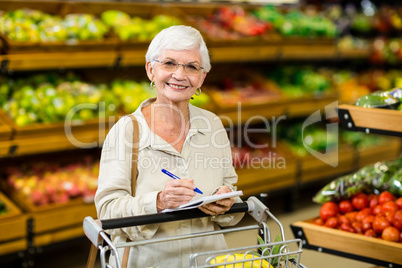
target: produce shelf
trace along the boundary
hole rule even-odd
[[[16,139],[9,141],[0,141],[0,157],[7,157],[25,155],[59,151],[81,148],[92,148],[101,146],[106,136],[107,132],[101,133],[97,130],[90,131],[84,131],[75,135],[69,140],[67,136],[63,135],[50,135],[42,137],[35,137],[23,139]]]
[[[64,204],[59,204],[55,203],[41,206],[36,206],[30,203],[21,195],[15,192],[10,192],[9,195],[12,200],[27,213],[28,223],[29,227],[33,234],[34,244],[33,246],[41,246],[81,236],[84,233],[77,230],[82,227],[82,222],[85,217],[89,215],[93,217],[97,217],[96,211],[94,203],[87,203],[79,198],[71,200]],[[24,227],[27,224],[25,220]]]
[[[53,244],[54,243],[62,242],[76,238],[83,237],[85,236],[83,230],[82,225],[83,224],[72,227],[47,233],[36,235],[33,238],[33,242],[34,246],[40,247]]]
[[[328,152],[319,159],[311,155],[304,157],[300,158],[301,166],[301,173],[299,178],[301,183],[305,183],[325,178],[337,176],[351,171],[356,168],[356,160],[357,158],[355,150],[346,146],[340,146],[338,152]],[[331,162],[334,166],[330,165]]]
[[[275,167],[275,163],[271,168],[263,168],[237,169],[236,172],[238,175],[238,182],[236,185],[240,190],[241,188],[245,196],[257,195],[262,192],[271,191],[294,186],[296,184],[297,168],[297,162],[293,160],[286,159],[286,165],[282,168]]]
[[[400,156],[401,150],[401,142],[400,138],[394,137],[388,137],[387,140],[380,144],[363,149],[357,149],[357,158],[358,156],[357,164],[359,168],[372,164],[379,161],[393,160]]]
[[[357,234],[313,224],[314,219],[310,219],[308,220],[295,222],[290,226],[295,237],[303,240],[303,248],[308,249],[357,260],[385,267],[402,267],[402,244],[383,240],[382,239],[367,237],[363,235]]]
[[[274,44],[272,45],[259,45],[237,46],[227,46],[217,47],[211,46],[209,49],[211,60],[213,63],[228,62],[239,62],[258,61],[273,60],[277,59],[280,54],[280,44]]]
[[[329,94],[325,95],[312,97],[290,98],[280,98],[279,100],[254,103],[250,103],[246,105],[226,105],[223,103],[215,103],[216,109],[214,112],[223,120],[223,124],[227,126],[229,123],[239,124],[243,124],[251,120],[261,118],[270,118],[274,116],[281,116],[294,117],[310,115],[318,110],[322,110],[329,106],[331,110],[334,102],[337,101],[337,94]]]
[[[365,108],[352,105],[342,104],[344,105],[339,105],[338,112],[341,125],[344,129],[351,131],[359,131],[366,132],[367,134],[371,133],[389,135],[395,136],[402,137],[402,112],[394,110],[383,109],[377,108]]]
[[[338,56],[337,49],[335,43],[331,44],[321,44],[317,41],[318,42],[312,42],[309,44],[294,44],[288,43],[283,45],[280,50],[278,58],[286,60],[300,60],[323,59],[334,59]]]
[[[0,215],[0,255],[6,254],[23,250],[27,249],[27,243],[26,239],[27,233],[27,215],[22,213],[22,211],[10,200],[2,193],[0,191],[0,200],[5,204],[7,209],[7,213],[3,215]]]
[[[361,49],[363,48],[359,49],[338,49],[338,57],[341,59],[363,59],[365,60],[369,58],[372,53],[372,49],[370,48]]]
[[[145,58],[146,48],[142,47],[122,51],[114,50],[94,51],[88,44],[88,51],[56,52],[0,55],[0,61],[3,72],[8,71],[21,71],[36,70],[57,69],[80,68],[107,67],[126,66],[137,66],[145,63]],[[265,45],[258,45],[218,47],[210,46],[209,50],[212,63],[229,62],[240,62],[257,61],[276,60],[280,58],[287,59],[336,58],[335,46],[325,47],[319,46],[307,54],[304,51],[310,50],[312,46],[304,45],[297,45],[291,46],[283,44],[278,44],[272,45],[269,44]]]
[[[4,46],[2,50],[4,54],[28,54],[41,53],[64,52],[107,50],[115,50],[119,41],[116,37],[109,34],[99,38],[99,40],[72,40],[48,42],[16,41],[9,39],[6,35],[0,34],[0,38]],[[20,1],[0,0],[0,5],[4,11],[14,11],[20,9],[29,9],[38,10],[54,16],[64,17],[68,14],[87,14],[92,12],[84,5],[77,2],[32,0],[34,1]]]
[[[320,95],[286,99],[285,104],[286,104],[285,111],[286,115],[290,117],[308,116],[319,110],[325,110],[327,114],[331,110],[335,110],[335,106],[340,96],[336,93],[329,93]]]
[[[117,51],[81,51],[77,52],[55,52],[43,53],[21,54],[0,55],[0,61],[3,72],[18,71],[37,70],[56,69],[79,68],[102,67],[113,67],[115,66],[118,55]]]
[[[6,120],[4,120],[0,115],[0,141],[5,140],[9,140],[11,138],[12,134],[12,129],[10,125],[8,124],[7,124]]]
[[[3,120],[12,128],[13,132],[12,139],[21,139],[34,138],[55,135],[66,136],[70,135],[71,136],[84,132],[98,130],[109,130],[114,122],[115,118],[95,118],[90,120],[82,121],[84,120],[79,120],[67,122],[43,123],[39,123],[31,124],[24,126],[19,126],[4,112],[0,108],[0,120]]]
[[[118,116],[114,117],[94,119],[85,121],[73,121],[67,125],[62,122],[54,123],[41,123],[24,126],[18,126],[5,112],[0,109],[0,121],[5,122],[10,129],[10,136],[8,140],[0,139],[0,157],[22,155],[73,149],[78,147],[83,148],[90,148],[100,146],[103,142],[109,130],[117,120]]]

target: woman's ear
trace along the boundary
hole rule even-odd
[[[148,77],[150,81],[154,81],[154,76],[153,72],[154,70],[151,64],[151,62],[146,62],[146,66],[145,66],[147,74]]]

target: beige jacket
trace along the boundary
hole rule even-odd
[[[163,168],[182,178],[191,178],[204,195],[211,195],[219,186],[228,185],[231,189],[236,190],[237,175],[232,165],[231,149],[227,134],[219,118],[211,112],[189,105],[191,127],[181,153],[177,152],[173,147],[151,131],[144,118],[141,109],[156,99],[147,99],[134,113],[139,123],[140,140],[139,144],[138,171],[135,197],[132,197],[130,185],[132,141],[133,131],[132,122],[129,117],[123,117],[113,126],[104,142],[100,164],[98,188],[95,198],[95,203],[99,219],[107,219],[131,216],[157,213],[156,202],[158,192],[163,190],[166,182],[170,177],[161,172]],[[217,250],[227,247],[223,235],[176,241],[131,248],[129,261],[130,267],[189,267],[189,254],[199,252]],[[133,241],[186,234],[218,229],[217,223],[221,226],[236,225],[241,219],[244,214],[238,213],[231,215],[222,215],[213,219],[209,217],[158,224],[126,228],[110,231],[114,243],[120,243],[125,242],[128,236]],[[202,194],[197,194],[194,199],[200,198]],[[119,254],[120,260],[123,254],[122,249]],[[242,202],[239,197],[235,202]],[[111,264],[116,265],[111,258]]]

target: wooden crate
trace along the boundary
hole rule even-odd
[[[74,136],[74,139],[69,139],[65,136],[61,135],[50,135],[42,137],[36,137],[21,139],[15,139],[8,141],[0,141],[0,157],[4,156],[8,157],[13,156],[29,155],[34,154],[44,153],[62,151],[80,148],[92,148],[99,147],[103,144],[105,137],[107,133],[106,131],[100,134],[98,130],[93,131],[86,131]]]
[[[302,247],[316,249],[322,252],[338,255],[360,260],[364,257],[367,262],[378,264],[378,261],[385,262],[380,266],[395,267],[390,265],[384,265],[385,263],[402,264],[402,244],[383,240],[382,239],[366,237],[366,236],[326,227],[313,224],[314,219],[310,219],[308,220],[295,222],[291,226],[295,236],[304,240]]]
[[[387,140],[381,144],[362,149],[357,150],[358,154],[358,167],[363,167],[381,161],[393,160],[400,156],[401,152],[401,139],[394,137],[387,137]]]
[[[0,255],[2,255],[27,249],[27,215],[22,213],[22,211],[10,200],[2,193],[0,191],[0,200],[5,203],[8,211],[5,215],[0,215]]]
[[[4,117],[0,116],[0,141],[9,140],[11,139],[12,134],[12,130],[11,126],[6,122],[8,121],[2,118]]]
[[[41,246],[78,237],[83,235],[82,224],[83,221],[86,216],[90,216],[97,219],[96,206],[92,203],[87,203],[75,201],[72,201],[64,205],[44,207],[43,208],[35,209],[30,215],[34,223],[33,229],[34,237],[34,246]]]
[[[322,44],[318,41],[315,41],[310,44],[306,43],[298,44],[288,43],[283,39],[283,45],[280,50],[280,59],[287,60],[300,60],[323,59],[334,59],[338,54],[337,48],[335,44]]]
[[[30,203],[17,193],[11,193],[10,195],[20,207],[22,207],[29,217],[33,222],[32,230],[34,237],[34,246],[42,246],[78,237],[83,235],[82,226],[82,222],[87,215],[97,219],[96,209],[94,203],[86,203],[81,199],[74,199],[65,204],[50,204],[42,206],[36,206]]]
[[[101,51],[108,50],[116,50],[118,41],[112,34],[108,34],[101,40],[92,40],[72,42],[71,41],[43,42],[33,42],[29,41],[25,42],[20,42],[11,40],[4,35],[0,35],[3,42],[3,52],[7,54],[22,54],[43,52],[44,53],[61,51],[65,52],[80,51],[92,51],[97,50]],[[77,2],[57,1],[45,1],[41,0],[27,1],[22,1],[0,0],[0,5],[2,10],[9,11],[26,8],[38,10],[54,15],[57,15],[63,17],[68,14],[90,13],[90,11],[83,5]]]
[[[38,123],[25,126],[18,126],[4,111],[0,109],[0,118],[8,124],[12,128],[13,132],[12,139],[19,139],[40,137],[53,136],[57,135],[62,136],[73,136],[90,131],[98,130],[101,132],[108,131],[115,122],[117,122],[117,116],[112,116],[105,118],[97,118],[85,121],[58,122],[54,123]]]
[[[338,108],[340,122],[343,128],[347,130],[354,131],[362,131],[368,133],[384,134],[389,135],[397,136],[402,137],[402,113],[396,110],[376,108],[368,108],[345,104],[339,106],[339,110]]]
[[[336,114],[337,102],[339,98],[338,94],[333,92],[329,92],[324,94],[315,96],[309,96],[294,98],[286,98],[286,105],[285,112],[287,116],[292,117],[299,117],[312,115],[315,112],[320,110],[325,112],[327,114],[331,112],[335,115]]]

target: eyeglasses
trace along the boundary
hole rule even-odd
[[[163,69],[167,71],[173,72],[177,70],[180,67],[178,66],[183,66],[185,73],[191,75],[199,74],[203,67],[196,63],[180,64],[172,60],[168,59],[166,60],[161,61],[157,60],[153,60],[160,63],[161,63]]]

